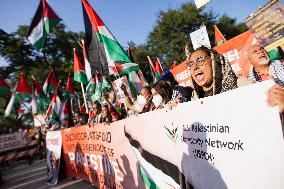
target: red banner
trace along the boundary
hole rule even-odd
[[[190,72],[187,68],[187,62],[186,60],[174,68],[170,70],[173,75],[175,79],[179,84],[179,85],[184,86],[192,86],[191,78],[190,76]]]
[[[64,159],[66,164],[66,171],[67,177],[79,177],[87,180],[99,188],[139,188],[143,182],[137,171],[137,159],[128,140],[124,134],[124,126],[122,122],[118,121],[110,125],[98,124],[93,127],[83,126],[62,130],[62,142],[64,155]]]
[[[250,63],[249,63],[245,54],[246,49],[251,45],[256,42],[256,40],[254,36],[251,32],[252,31],[247,31],[227,41],[221,45],[219,46],[214,47],[215,50],[226,57],[231,64],[232,67],[234,71],[238,77],[240,76],[247,77],[249,73]]]
[[[232,68],[237,76],[240,77],[240,76],[247,77],[249,73],[250,65],[245,54],[245,52],[248,47],[256,42],[256,40],[254,36],[251,32],[252,31],[247,31],[233,38],[218,46],[214,47],[215,50],[226,57],[231,64]],[[186,65],[187,61],[184,61],[173,69],[171,71],[177,82],[182,86],[191,86],[192,84],[189,70],[187,70]]]

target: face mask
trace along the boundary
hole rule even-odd
[[[104,100],[103,99],[101,103],[103,107],[104,106],[107,105],[106,101]]]
[[[162,104],[163,98],[159,95],[155,95],[154,97],[153,95],[152,102],[153,102],[155,107],[157,108],[158,107]]]
[[[144,96],[140,95],[137,97],[137,103],[140,105],[145,105],[147,101],[146,100]]]

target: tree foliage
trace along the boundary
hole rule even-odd
[[[214,34],[213,25],[216,24],[227,40],[243,32],[247,29],[245,24],[237,24],[236,20],[225,15],[218,18],[217,15],[210,11],[205,11],[202,9],[196,9],[195,5],[191,3],[187,3],[176,9],[170,9],[166,11],[161,11],[158,16],[156,23],[152,30],[149,34],[146,43],[137,45],[131,42],[129,44],[133,52],[135,62],[139,64],[140,68],[148,80],[151,81],[151,74],[147,57],[150,56],[154,62],[157,56],[159,57],[163,65],[169,68],[173,62],[181,63],[185,58],[184,52],[185,44],[189,46],[191,51],[193,50],[190,38],[190,33],[196,30],[202,25],[206,25],[212,46],[214,46]],[[82,55],[81,48],[74,38],[82,39],[85,34],[66,31],[64,25],[58,24],[47,38],[45,49],[41,52],[35,50],[31,45],[27,39],[28,26],[19,26],[17,31],[9,34],[0,28],[0,56],[4,57],[8,65],[4,67],[0,67],[0,75],[7,78],[12,87],[16,83],[20,72],[24,73],[31,83],[31,75],[34,75],[42,84],[51,69],[55,71],[58,80],[62,80],[62,86],[65,86],[68,73],[73,73],[73,48],[77,49],[78,53]],[[18,119],[12,118],[4,120],[2,116],[9,99],[9,96],[0,97],[0,133],[2,128],[15,126],[15,128],[24,127],[27,120],[31,119],[29,116]],[[79,84],[75,84],[75,89],[79,91]]]
[[[210,11],[205,11],[202,9],[196,9],[195,5],[191,3],[186,3],[179,8],[174,10],[170,9],[166,11],[161,11],[158,16],[156,23],[153,29],[150,33],[147,40],[146,44],[143,44],[136,47],[137,48],[133,47],[134,51],[133,53],[136,58],[136,61],[143,65],[148,64],[148,60],[144,55],[148,55],[152,57],[159,57],[162,62],[169,68],[173,62],[180,63],[185,60],[184,48],[188,44],[190,52],[193,50],[190,37],[190,33],[198,29],[203,23],[207,28],[208,33],[212,48],[214,45],[214,24],[216,24],[226,38],[227,40],[247,30],[246,25],[242,23],[241,24],[237,24],[235,19],[229,17],[225,15],[218,18],[217,15]]]
[[[58,24],[47,38],[44,50],[40,52],[34,49],[28,40],[27,37],[28,26],[19,26],[17,31],[13,33],[6,33],[4,30],[0,29],[0,55],[5,58],[8,65],[0,68],[0,75],[8,80],[12,89],[19,77],[19,73],[24,73],[29,83],[31,84],[31,75],[33,75],[42,85],[50,70],[54,70],[56,74],[57,80],[62,80],[62,87],[64,89],[68,74],[69,73],[73,74],[73,48],[76,48],[81,56],[82,54],[81,48],[74,38],[83,39],[83,33],[78,33],[66,31],[64,25]],[[12,129],[16,124],[16,128],[21,127],[27,127],[26,123],[31,123],[24,120],[30,119],[30,113],[18,119],[15,116],[11,118],[3,118],[4,111],[9,100],[9,96],[0,99],[0,130],[9,125]],[[79,91],[79,84],[74,83],[75,87]]]

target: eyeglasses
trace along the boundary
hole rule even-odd
[[[198,66],[202,66],[204,63],[206,58],[210,56],[204,55],[206,56],[201,56],[197,57],[195,61],[190,61],[187,63],[187,67],[190,68],[195,64]]]

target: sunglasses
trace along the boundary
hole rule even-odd
[[[202,66],[204,63],[206,58],[210,56],[204,55],[206,56],[201,56],[197,57],[195,61],[190,61],[187,63],[187,67],[190,68],[191,68],[194,64],[198,66]]]

